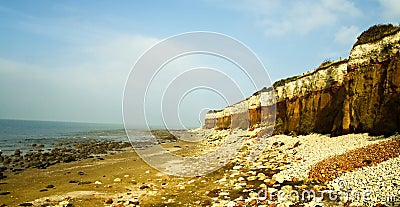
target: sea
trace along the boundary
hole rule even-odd
[[[45,121],[19,120],[0,119],[0,149],[3,154],[11,155],[16,149],[20,149],[22,152],[35,151],[39,148],[45,150],[49,150],[61,143],[66,143],[95,141],[99,142],[104,141],[129,142],[122,124],[107,124],[89,123],[67,122]],[[147,133],[144,131],[137,130],[134,134],[133,139],[140,141]]]

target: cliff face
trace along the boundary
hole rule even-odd
[[[340,106],[344,99],[345,89],[343,80],[347,72],[347,60],[329,64],[321,68],[310,74],[298,78],[297,80],[286,83],[281,86],[275,87],[277,92],[277,107],[275,133],[285,133],[306,134],[311,132],[326,133],[330,133],[332,129],[331,127],[336,120],[339,119],[341,110]]]
[[[400,130],[400,31],[394,27],[395,29],[377,39],[375,34],[373,40],[368,42],[366,36],[372,36],[367,30],[358,38],[363,40],[361,44],[356,44],[351,51],[349,59],[324,63],[314,71],[276,82],[273,88],[261,90],[245,100],[228,107],[220,111],[211,111],[206,115],[205,128],[225,129],[232,128],[250,129],[262,126],[272,126],[275,122],[274,131],[275,135],[283,133],[305,134],[313,132],[336,135],[351,133],[366,132],[373,134],[380,134],[389,135]]]
[[[373,42],[355,46],[351,52],[348,67],[348,74],[345,81],[346,97],[344,101],[343,115],[341,126],[334,134],[340,134],[352,132],[368,132],[373,135],[389,135],[400,131],[400,56],[399,52],[400,48],[400,31],[394,34]]]

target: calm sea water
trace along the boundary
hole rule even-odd
[[[5,154],[12,154],[16,149],[20,149],[24,151],[33,150],[37,150],[39,145],[44,145],[44,149],[50,149],[61,142],[71,142],[98,141],[129,141],[126,135],[122,125],[114,124],[100,124],[86,123],[64,122],[39,121],[17,120],[10,120],[0,119],[0,150]],[[137,140],[141,141],[141,134],[145,133],[137,130]]]

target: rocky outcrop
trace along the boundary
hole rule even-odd
[[[251,129],[262,126],[274,126],[274,134],[307,134],[313,132],[336,135],[351,133],[367,132],[375,135],[380,134],[389,135],[400,130],[400,27],[384,25],[372,27],[361,35],[351,51],[348,59],[331,62],[325,62],[315,70],[298,76],[274,82],[273,88],[264,89],[255,93],[247,99],[219,111],[210,111],[206,116],[204,128],[226,129],[233,128]],[[379,31],[379,35],[370,33]]]

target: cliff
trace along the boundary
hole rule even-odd
[[[247,99],[218,111],[209,111],[206,115],[204,128],[226,129],[231,128],[251,129],[259,127],[274,127],[274,134],[307,134],[312,132],[335,135],[366,132],[375,135],[390,135],[400,130],[400,28],[389,25],[377,25],[362,33],[353,47],[347,59],[331,62],[324,62],[315,71],[275,82],[272,88],[264,89],[255,93]]]

